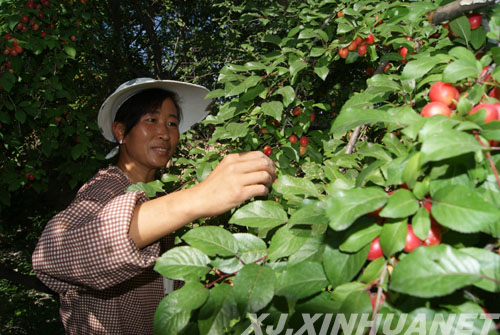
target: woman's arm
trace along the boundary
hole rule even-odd
[[[138,205],[133,214],[129,230],[129,235],[139,249],[156,241],[166,235],[199,218],[219,215],[256,196],[262,196],[268,194],[269,188],[276,177],[276,170],[273,162],[259,150],[253,152],[233,154],[226,156],[204,181],[188,189],[178,191]]]

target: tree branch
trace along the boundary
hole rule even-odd
[[[433,24],[438,24],[442,22],[451,20],[467,12],[471,11],[476,10],[483,7],[492,6],[500,2],[499,0],[456,0],[441,7],[432,12],[429,13],[429,17],[428,21]]]
[[[34,289],[34,290],[46,293],[57,296],[57,293],[53,291],[43,284],[37,277],[30,275],[22,274],[16,271],[14,271],[3,266],[0,266],[0,279],[5,279],[16,285],[22,285],[30,289]]]

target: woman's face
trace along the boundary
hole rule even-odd
[[[121,154],[120,161],[123,153],[127,161],[137,167],[151,170],[155,170],[165,166],[174,153],[179,139],[179,119],[176,107],[171,98],[166,98],[158,109],[142,116],[138,122],[123,139],[123,144],[121,150]]]

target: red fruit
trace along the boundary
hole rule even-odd
[[[406,59],[406,55],[408,54],[408,49],[405,47],[401,47],[398,51],[398,53],[404,58],[402,59]]]
[[[27,23],[29,22],[29,18],[26,16],[22,16],[21,19],[22,22]]]
[[[371,293],[370,296],[371,304],[373,309],[375,309],[377,300],[377,293]],[[385,301],[385,299],[387,295],[384,292],[383,294],[379,296],[379,308]]]
[[[497,104],[490,104],[484,103],[486,104],[480,104],[474,107],[470,113],[468,114],[471,115],[477,112],[482,109],[485,109],[486,113],[484,123],[487,123],[498,119],[498,109],[496,105]]]
[[[288,138],[291,143],[296,143],[298,141],[298,137],[294,134],[293,134],[288,137]]]
[[[265,155],[270,156],[273,152],[272,148],[268,145],[266,145],[263,149],[263,151]]]
[[[278,120],[274,119],[273,118],[272,122],[275,127],[277,127],[279,124]]]
[[[38,12],[38,17],[41,18],[42,18],[46,15],[41,11]]]
[[[337,17],[341,18],[339,17],[344,17],[344,12],[343,11],[339,11],[337,14]]]
[[[384,68],[384,72],[387,72],[392,66],[391,62],[390,64],[389,62]]]
[[[34,1],[30,1],[32,0],[28,1],[27,0],[26,6],[30,9],[34,9],[35,7]]]
[[[379,237],[376,237],[371,243],[367,258],[368,260],[372,261],[380,257],[383,257],[383,252],[380,244]]]
[[[17,54],[20,54],[23,50],[23,48],[19,45],[17,45],[13,47]]]
[[[452,84],[439,81],[432,85],[429,91],[429,97],[432,102],[441,102],[445,104],[452,109],[455,109],[455,103],[459,100],[460,94],[457,88],[455,88]]]
[[[311,113],[310,120],[312,123],[315,119],[315,114],[313,113]]]
[[[19,23],[16,25],[16,29],[21,30],[23,29],[24,25],[22,23]]]
[[[489,92],[488,96],[495,98],[498,100],[500,100],[500,87],[496,86]]]
[[[69,38],[73,41],[76,41],[77,39],[75,35],[73,35]]]
[[[358,44],[356,40],[353,40],[349,46],[347,48],[348,51],[353,51],[357,49]]]
[[[482,19],[482,18],[480,14],[468,14],[467,17],[469,21],[470,25],[470,29],[472,30],[477,29],[480,25],[481,27]]]
[[[435,115],[440,115],[451,116],[451,111],[449,107],[445,104],[441,102],[430,102],[424,106],[421,112],[421,116],[424,117],[431,117]]]
[[[307,137],[306,136],[302,136],[300,139],[300,146],[306,147],[307,146],[309,142]]]
[[[370,45],[374,43],[374,36],[373,34],[369,34],[365,40],[367,43],[368,44]]]
[[[300,114],[302,110],[300,106],[295,106],[292,111],[292,113],[295,117],[296,116]]]
[[[405,252],[410,252],[422,245],[423,242],[414,234],[411,224],[407,225],[408,230],[406,238],[406,241],[404,249]]]
[[[301,156],[305,154],[307,150],[307,147],[301,146],[299,148],[299,153]]]
[[[36,31],[37,30],[39,29],[39,25],[35,23],[32,25],[32,30]]]
[[[440,226],[435,220],[431,219],[431,227],[427,237],[426,238],[423,243],[426,246],[438,245],[441,241],[442,235],[441,228]]]
[[[35,178],[34,174],[32,173],[26,173],[25,176],[29,181],[33,181]]]
[[[362,56],[364,56],[367,52],[367,46],[363,44],[361,45],[359,45],[357,49],[358,53]]]
[[[429,213],[429,214],[431,213],[432,201],[429,199],[428,199],[423,202],[423,206]]]
[[[344,59],[348,57],[349,53],[349,50],[346,48],[341,48],[339,51],[339,53],[340,57]]]
[[[375,69],[372,67],[367,67],[365,71],[366,75],[370,76],[374,74]]]

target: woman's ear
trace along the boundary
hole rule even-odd
[[[112,126],[112,130],[115,137],[118,143],[119,142],[121,144],[123,143],[125,134],[125,126],[123,123],[117,122],[113,122]]]

